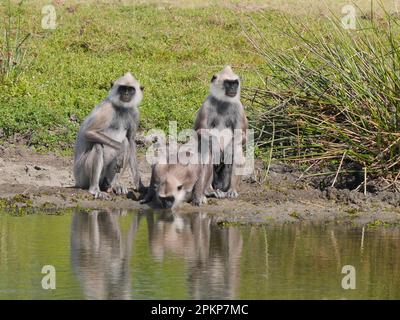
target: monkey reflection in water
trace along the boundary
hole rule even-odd
[[[187,263],[188,281],[189,290],[191,299],[234,299],[240,276],[240,259],[243,242],[240,230],[236,228],[220,228],[211,218],[204,214],[180,214],[168,212],[163,212],[159,216],[151,212],[146,215],[149,232],[149,242],[152,255],[156,259],[162,261],[167,253],[182,256]]]
[[[132,222],[126,237],[122,235],[118,221],[120,216],[123,212],[92,211],[91,213],[75,212],[73,219],[71,235],[72,264],[82,286],[86,297],[90,299],[130,299],[132,290],[129,265],[132,247],[141,219],[147,218],[148,238],[151,253],[155,260],[162,261],[166,255],[172,254],[182,257],[186,262],[189,293],[191,299],[234,299],[239,280],[240,260],[243,240],[239,229],[231,228],[221,228],[206,215],[202,214],[180,214],[168,212],[156,213],[152,211],[142,214],[134,214]]]
[[[95,210],[90,213],[75,211],[73,218],[71,232],[71,256],[73,268],[77,275],[83,289],[85,297],[89,299],[131,299],[131,284],[129,264],[132,246],[137,230],[138,216],[133,214],[133,221],[126,237],[123,236],[119,225],[119,216],[127,213],[121,210],[112,212]]]

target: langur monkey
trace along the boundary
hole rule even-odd
[[[74,169],[74,175],[77,187],[87,189],[97,199],[105,199],[110,198],[106,192],[111,188],[117,194],[128,194],[127,187],[120,184],[119,178],[128,163],[132,173],[135,190],[143,191],[143,187],[138,170],[135,137],[139,122],[139,112],[138,108],[143,96],[143,88],[130,72],[113,82],[108,97],[94,108],[81,125],[77,138],[75,146]]]
[[[215,157],[216,151],[223,156],[223,155],[233,148],[242,147],[246,142],[246,136],[248,127],[248,123],[243,106],[240,100],[240,93],[241,85],[239,76],[235,74],[230,66],[226,66],[224,69],[211,78],[210,93],[199,110],[195,122],[194,128],[198,134],[203,136],[202,140],[209,139],[210,129],[214,129],[219,133],[226,131],[231,132],[229,141],[223,141],[220,136],[219,142],[212,141],[211,151]],[[237,156],[235,160],[235,149],[232,150],[230,163],[225,163],[221,160],[219,164],[214,164],[212,186],[217,193],[218,197],[236,198],[238,194],[237,190],[239,177],[236,173],[239,164]],[[234,145],[233,136],[236,129],[241,129],[241,140],[238,145]]]
[[[163,208],[168,209],[176,209],[182,202],[191,201],[194,206],[200,206],[207,203],[206,196],[212,196],[214,191],[209,188],[212,181],[212,163],[202,164],[197,162],[191,161],[190,158],[196,156],[190,153],[189,160],[184,164],[178,161],[178,163],[158,163],[153,165],[150,184],[145,197],[140,203],[147,203],[155,199],[160,203]]]

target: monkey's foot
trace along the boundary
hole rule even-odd
[[[113,189],[114,193],[118,195],[124,195],[128,194],[128,188],[124,186],[118,185],[114,185],[112,189]]]
[[[226,193],[226,197],[229,198],[237,198],[238,196],[238,192],[235,190],[228,190]]]
[[[224,192],[218,189],[214,192],[216,198],[221,199],[227,197],[227,194]]]
[[[95,199],[105,200],[109,200],[111,199],[110,195],[105,192],[99,191],[88,191],[92,194],[93,194]]]

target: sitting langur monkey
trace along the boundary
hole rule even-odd
[[[218,154],[223,159],[230,153],[230,159],[227,161],[219,159],[218,163],[214,163],[212,187],[214,188],[217,196],[220,197],[237,198],[238,194],[237,190],[239,177],[236,173],[240,162],[235,154],[238,150],[242,151],[242,145],[246,143],[246,136],[248,127],[248,123],[243,106],[240,100],[240,93],[241,85],[239,76],[234,73],[230,66],[226,66],[222,71],[213,76],[211,80],[210,93],[197,114],[194,128],[198,134],[203,136],[203,141],[213,136],[212,131],[216,132],[219,138],[217,142],[213,138],[211,149],[214,157]],[[241,130],[240,141],[234,141],[235,130]],[[220,133],[229,132],[228,136]]]
[[[108,198],[107,190],[111,187],[116,194],[127,194],[127,188],[119,183],[119,177],[129,162],[133,178],[135,190],[143,191],[143,187],[140,177],[137,163],[135,137],[139,121],[139,112],[138,108],[143,96],[143,88],[130,72],[114,82],[107,98],[95,107],[81,125],[75,145],[74,174],[77,187],[86,189],[97,198],[101,199]]]

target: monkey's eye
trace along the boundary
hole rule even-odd
[[[181,186],[178,186],[177,190],[178,188],[178,191],[182,190],[183,186],[184,185],[179,185]]]
[[[214,75],[211,80],[211,82],[213,82],[217,79],[216,75]]]

